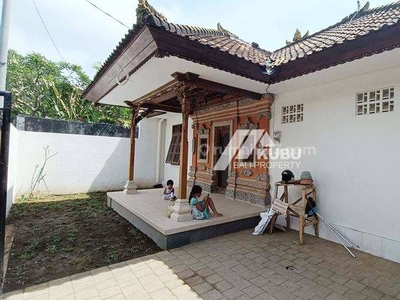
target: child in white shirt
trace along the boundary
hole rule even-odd
[[[167,181],[167,186],[164,190],[163,195],[163,200],[174,200],[176,199],[175,195],[174,186],[173,188],[174,183],[171,179]]]

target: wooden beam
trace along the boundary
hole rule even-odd
[[[144,95],[138,98],[131,101],[129,101],[133,103],[148,102],[156,103],[157,104],[162,102],[173,98],[177,96],[176,95],[174,88],[177,83],[175,79],[161,86],[155,90]]]
[[[160,104],[146,103],[142,103],[140,106],[144,108],[149,108],[157,110],[161,110],[169,112],[179,113],[181,112],[181,108],[173,106],[166,105]]]
[[[139,111],[140,106],[138,105],[137,105],[132,107],[131,125],[130,140],[130,150],[129,167],[128,178],[129,182],[134,180],[134,172],[135,152],[135,141],[136,125],[137,125],[136,121]]]
[[[164,111],[154,111],[154,112],[146,116],[146,118],[150,118],[165,114],[167,113]]]
[[[221,99],[219,98],[212,99],[207,101],[206,105],[196,103],[196,104],[193,109],[195,110],[193,111],[201,110],[205,108],[214,107],[219,105],[222,103],[227,103],[239,101],[247,98],[245,97],[240,97],[234,96],[232,97],[228,97],[230,98],[225,97]]]
[[[137,125],[143,118],[144,118],[148,116],[154,112],[154,109],[147,109],[147,110],[143,112],[137,117],[135,121]]]
[[[183,74],[183,73],[176,72],[171,74],[177,81],[181,82],[185,81],[196,86],[200,88],[212,90],[212,91],[224,94],[228,94],[250,98],[255,99],[261,99],[262,95],[263,94],[231,86],[216,82],[200,78],[199,79],[199,75],[188,72]]]
[[[166,91],[163,93],[159,95],[158,95],[151,100],[151,102],[156,104],[161,103],[168,100],[172,99],[176,97],[176,94],[173,89],[172,90]]]

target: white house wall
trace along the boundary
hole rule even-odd
[[[164,157],[163,162],[165,162],[168,152],[169,147],[171,142],[172,134],[172,125],[182,124],[182,115],[175,113],[167,113],[165,116],[166,120],[165,133],[165,153]],[[170,179],[174,181],[176,188],[179,183],[179,165],[172,165],[168,163],[165,163],[164,168],[164,175],[163,184],[165,185],[166,181]],[[188,142],[188,169],[191,164],[192,142],[193,136],[193,131],[191,128],[192,123],[193,123],[191,119],[189,119]]]
[[[281,147],[316,147],[316,155],[302,156],[300,169],[292,169],[298,179],[303,170],[311,171],[318,193],[318,206],[320,214],[326,219],[339,226],[361,246],[362,250],[389,259],[400,262],[400,237],[398,212],[400,208],[398,186],[400,163],[399,153],[400,139],[400,67],[392,62],[392,66],[380,71],[301,89],[275,95],[274,119],[271,120],[271,130],[281,131]],[[355,116],[355,103],[356,93],[387,87],[395,87],[395,112],[359,116]],[[299,123],[281,124],[281,106],[304,103],[304,121]],[[274,168],[270,170],[271,184],[281,180],[282,169]],[[324,238],[335,240],[323,224],[320,224],[320,235]],[[295,228],[299,224],[293,219]],[[312,228],[308,228],[307,232],[312,233]],[[283,223],[283,216],[279,221]]]
[[[159,119],[155,118],[150,118],[148,119],[143,119],[139,124],[140,130],[139,139],[136,140],[135,165],[135,181],[139,188],[142,187],[152,187],[156,182],[157,139],[158,129],[158,123]]]

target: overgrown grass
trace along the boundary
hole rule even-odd
[[[127,260],[156,252],[160,250],[155,243],[106,205],[106,193],[91,193],[89,194],[56,195],[49,196],[38,199],[23,199],[12,207],[7,222],[16,225],[17,231],[11,253],[4,290],[9,291],[70,275],[121,261]]]

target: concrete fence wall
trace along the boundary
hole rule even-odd
[[[129,138],[119,138],[50,133],[18,131],[18,158],[15,182],[15,188],[18,196],[28,193],[33,175],[37,166],[36,173],[44,164],[44,148],[48,147],[51,157],[44,168],[44,181],[39,186],[40,191],[47,192],[46,185],[50,193],[73,193],[102,190],[121,189],[127,179],[127,174],[129,142]]]
[[[17,198],[30,193],[30,189],[35,171],[43,166],[45,153],[44,148],[48,147],[50,155],[55,155],[48,160],[43,172],[44,178],[35,191],[42,193],[60,194],[115,190],[122,190],[127,180],[130,143],[129,137],[117,137],[47,132],[39,132],[18,130],[13,124],[11,127],[8,190],[8,200],[7,211],[9,210],[13,201]],[[157,153],[154,146],[158,131],[158,119],[145,119],[140,123],[139,136],[136,142],[135,180],[139,188],[152,187],[156,182],[156,169],[154,165]]]

